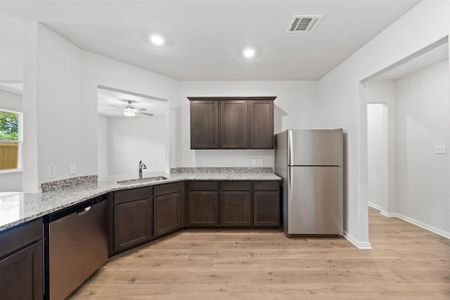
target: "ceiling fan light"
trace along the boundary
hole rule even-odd
[[[128,107],[126,107],[123,111],[124,116],[128,117],[132,117],[136,116],[136,110],[137,112],[136,108]]]

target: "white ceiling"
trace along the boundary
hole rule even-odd
[[[135,101],[132,105],[137,108],[146,109],[144,111],[155,115],[152,117],[163,117],[167,115],[167,102],[164,100],[160,100],[154,99],[154,97],[136,94],[128,92],[107,88],[98,88],[97,90],[98,106],[97,104],[99,114],[107,117],[124,117],[123,110],[127,105],[126,100],[130,100]],[[149,116],[136,115],[138,116],[147,117]]]
[[[439,46],[410,60],[393,69],[386,72],[376,77],[376,79],[387,80],[395,80],[406,76],[421,69],[425,68],[432,65],[444,60],[448,59],[449,55],[449,47],[448,42],[444,44]]]
[[[222,0],[150,0],[146,1],[130,0],[63,0],[57,1],[1,0],[0,9],[22,19],[34,19],[46,24],[82,48],[182,80],[287,80],[318,79],[362,46],[421,0]],[[314,33],[286,32],[294,14],[317,14],[325,16]],[[149,33],[159,33],[167,39],[167,45],[160,48],[150,45],[146,39]],[[246,46],[254,46],[258,55],[249,61],[241,57],[241,49]]]

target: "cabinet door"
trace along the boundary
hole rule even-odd
[[[251,192],[235,191],[231,191],[229,192],[221,192],[222,219],[222,225],[227,226],[251,226]]]
[[[114,206],[114,243],[115,251],[121,251],[142,243],[152,238],[152,215],[151,206],[152,202],[151,198],[137,200]]]
[[[162,196],[158,196],[154,198],[154,223],[155,235],[158,236],[165,234],[180,228],[182,225],[182,199],[180,193],[172,193]]]
[[[249,109],[249,140],[249,148],[258,149],[272,149],[274,146],[274,132],[273,105],[273,101],[248,101]]]
[[[278,191],[254,191],[254,226],[280,226],[280,196]]]
[[[238,149],[248,148],[248,108],[247,101],[235,100],[220,101],[221,105],[220,110],[220,144],[221,148]]]
[[[191,149],[213,149],[219,147],[219,101],[190,101],[191,125]]]
[[[0,261],[0,299],[5,300],[27,300],[32,299],[39,300],[43,299],[43,254],[42,243],[39,242],[1,260]]]
[[[189,191],[188,194],[188,221],[191,226],[217,226],[219,223],[219,201],[218,192],[212,191]]]

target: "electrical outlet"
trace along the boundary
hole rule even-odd
[[[52,165],[49,165],[48,168],[48,178],[55,178],[56,176],[56,166]]]
[[[70,164],[69,167],[69,175],[75,175],[77,172],[77,168],[76,164]]]
[[[435,153],[438,154],[446,154],[446,145],[435,145]]]

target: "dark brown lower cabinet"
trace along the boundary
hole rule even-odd
[[[35,300],[39,300],[43,299],[43,249],[42,242],[39,242],[23,249],[7,257],[0,260],[0,299],[5,300],[27,300],[31,299]]]
[[[153,222],[152,221],[152,200],[150,197],[146,199],[137,200],[114,206],[114,247],[116,252],[122,251],[131,247],[142,243],[152,238],[153,234],[152,229]]]
[[[226,191],[220,193],[222,215],[221,222],[222,226],[250,226],[252,223],[252,209],[251,205],[252,199],[252,193],[249,191]]]
[[[43,299],[43,285],[44,281],[43,264],[43,224],[42,219],[38,219],[7,230],[0,233],[0,299],[5,300],[14,300]]]
[[[281,215],[280,206],[280,196],[278,191],[254,191],[254,211],[253,222],[255,226],[280,226],[280,219]]]
[[[153,187],[143,187],[145,188],[140,188],[124,190],[113,193],[112,202],[113,202],[112,223],[110,226],[112,226],[113,234],[111,235],[113,247],[113,254],[126,250],[150,240],[153,236]]]
[[[188,211],[188,224],[191,226],[215,226],[219,225],[219,197],[218,192],[214,191],[189,191],[187,199]]]
[[[165,195],[159,196],[154,197],[154,224],[155,236],[160,236],[165,234],[176,230],[182,227],[182,198],[180,192],[176,192]]]

